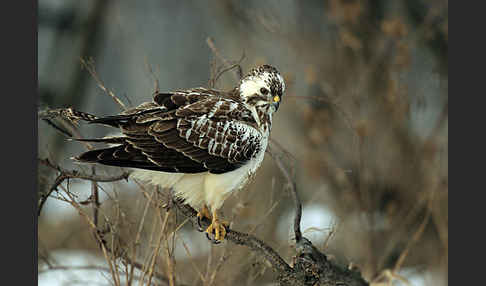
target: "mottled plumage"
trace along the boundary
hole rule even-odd
[[[218,220],[216,213],[230,193],[244,186],[262,162],[267,145],[273,114],[278,108],[285,86],[282,77],[274,67],[264,65],[250,71],[240,82],[236,88],[227,92],[212,89],[198,88],[156,94],[151,102],[144,103],[137,107],[126,111],[118,115],[99,118],[87,116],[87,121],[119,128],[121,136],[96,139],[81,139],[87,141],[109,143],[111,147],[86,152],[75,158],[79,161],[124,167],[137,168],[132,176],[150,183],[173,189],[175,194],[197,209],[206,213],[208,205],[213,213],[213,227],[208,228],[207,232],[215,231],[216,241],[224,236],[224,228]]]

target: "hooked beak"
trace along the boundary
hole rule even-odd
[[[275,110],[276,112],[279,108],[280,102],[280,96],[276,95],[275,97],[274,95],[273,101],[273,105],[275,106]]]

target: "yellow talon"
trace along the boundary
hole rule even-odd
[[[226,234],[226,229],[229,225],[229,223],[224,221],[220,221],[216,212],[213,212],[212,222],[210,226],[206,229],[206,233],[209,234],[215,233],[213,234],[215,235],[214,239],[219,242],[223,240],[225,238]]]
[[[209,210],[207,206],[205,204],[202,209],[197,214],[198,219],[203,220],[201,219],[207,218],[211,220],[211,215]]]
[[[207,219],[212,220],[210,212],[207,206],[205,204],[202,209],[197,213],[197,219],[198,227],[199,231],[203,231],[201,224],[201,221],[205,218],[209,218]]]

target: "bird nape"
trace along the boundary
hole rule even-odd
[[[225,91],[203,88],[196,88],[156,94],[151,102],[147,102],[114,116],[98,117],[87,114],[81,118],[93,124],[102,124],[119,129],[121,135],[94,139],[75,139],[81,141],[108,143],[110,147],[85,152],[74,159],[80,162],[95,163],[113,166],[134,168],[130,176],[147,183],[171,189],[177,197],[181,198],[198,211],[198,219],[208,218],[212,222],[206,230],[207,235],[214,235],[213,241],[217,243],[224,239],[228,223],[220,219],[217,213],[229,195],[245,186],[262,162],[268,142],[273,113],[277,111],[285,88],[284,80],[276,68],[269,65],[262,65],[250,71],[232,91]]]

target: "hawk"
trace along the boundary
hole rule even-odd
[[[214,89],[198,88],[162,93],[156,92],[152,102],[147,102],[117,115],[104,117],[83,116],[88,122],[102,124],[117,128],[121,131],[122,135],[97,139],[76,139],[80,141],[99,142],[110,144],[107,148],[88,151],[74,158],[76,161],[123,167],[135,168],[130,177],[161,187],[172,189],[176,197],[181,198],[198,211],[198,220],[206,217],[212,222],[205,232],[214,236],[214,242],[221,242],[225,237],[227,223],[218,216],[218,211],[227,197],[244,186],[260,166],[268,143],[272,122],[272,114],[278,110],[285,88],[284,80],[276,68],[269,65],[262,65],[251,70],[232,91],[223,91]]]

